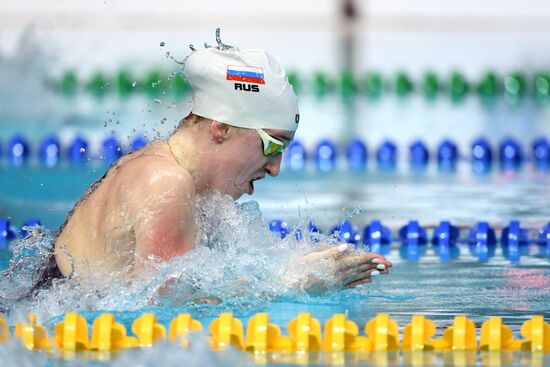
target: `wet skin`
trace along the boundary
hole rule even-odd
[[[216,190],[236,200],[245,193],[252,194],[254,181],[267,175],[278,176],[282,155],[264,156],[261,138],[255,130],[237,128],[210,120],[181,126],[168,140],[155,142],[120,159],[101,180],[94,184],[77,204],[61,230],[55,245],[56,260],[64,277],[75,273],[83,277],[100,274],[110,274],[134,276],[140,273],[146,259],[153,258],[166,261],[194,249],[197,229],[193,203],[195,195]],[[316,293],[326,288],[352,287],[371,281],[373,272],[387,273],[392,264],[382,256],[373,254],[356,254],[348,249],[338,251],[335,246],[306,255],[289,273],[288,284]],[[280,141],[292,141],[294,132],[265,129],[267,133]],[[307,272],[317,273],[325,270],[329,280],[325,277],[308,276]],[[378,258],[379,263],[371,261]],[[319,270],[319,264],[325,267]]]

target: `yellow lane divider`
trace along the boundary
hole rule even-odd
[[[53,340],[49,338],[48,334],[45,328],[37,323],[36,316],[32,314],[29,314],[27,322],[21,323],[17,323],[15,326],[14,336],[20,339],[25,347],[31,350],[40,349],[50,349],[54,342]]]
[[[0,313],[0,343],[5,343],[8,339],[10,335],[9,327],[7,323],[4,319]]]
[[[92,327],[92,337],[90,345],[90,349],[100,351],[110,351],[129,348],[138,345],[138,340],[137,338],[126,335],[126,328],[122,324],[115,322],[114,315],[107,313],[101,315],[97,318],[95,320]]]
[[[542,316],[535,316],[524,322],[521,328],[522,339],[515,339],[509,326],[505,325],[500,317],[491,317],[482,324],[478,343],[474,322],[465,316],[456,316],[452,325],[447,328],[440,339],[434,338],[436,331],[435,323],[422,315],[413,315],[411,322],[404,328],[401,342],[397,323],[386,314],[380,314],[367,322],[364,328],[365,335],[359,335],[359,326],[342,314],[335,314],[326,322],[322,334],[320,322],[308,313],[301,313],[287,324],[288,335],[283,335],[278,325],[271,323],[267,313],[258,313],[249,319],[245,333],[241,321],[230,313],[223,313],[209,324],[211,346],[215,351],[231,347],[261,354],[266,352],[299,353],[324,351],[332,353],[355,352],[386,352],[399,350],[415,352],[430,351],[503,351],[550,352],[550,326]],[[95,319],[92,326],[90,339],[86,320],[75,312],[66,313],[64,320],[54,326],[52,339],[44,327],[38,324],[35,316],[31,314],[26,322],[15,324],[14,337],[20,340],[25,347],[31,350],[45,350],[56,349],[68,352],[87,350],[107,352],[136,347],[149,347],[156,343],[167,339],[165,327],[158,322],[155,314],[147,313],[135,319],[132,325],[133,336],[128,336],[124,325],[116,322],[113,314],[105,313]],[[180,314],[170,322],[168,336],[169,342],[178,342],[184,347],[189,347],[188,334],[204,330],[201,323],[188,314]],[[6,343],[11,336],[8,324],[0,314],[0,343]]]
[[[180,341],[182,347],[188,347],[189,343],[187,337],[189,333],[194,332],[202,331],[202,326],[200,322],[196,320],[192,319],[191,314],[181,314],[171,321],[169,329],[169,340],[172,342]]]

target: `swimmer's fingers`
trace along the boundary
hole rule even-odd
[[[383,264],[374,264],[377,266],[373,266],[372,264],[363,264],[354,268],[350,268],[344,271],[338,272],[339,276],[337,277],[345,283],[349,282],[351,278],[351,281],[358,279],[370,273],[375,271],[381,274],[385,274],[389,273],[389,269]]]
[[[337,260],[341,258],[349,255],[351,248],[348,244],[343,244],[336,246],[331,246],[327,248],[311,252],[302,257],[307,261],[317,261],[323,259],[332,259]]]
[[[340,278],[340,284],[345,288],[355,287],[357,285],[370,282],[374,278],[383,274],[388,274],[388,269],[381,270],[375,269],[366,269],[368,270],[363,270],[359,272],[347,272],[342,274]]]
[[[383,256],[375,254],[367,253],[362,254],[350,255],[339,260],[338,267],[339,271],[347,271],[351,269],[358,268],[364,270],[369,269],[374,269],[387,272],[387,268],[391,267],[392,263],[386,260]]]
[[[341,280],[341,284],[345,287],[346,287],[351,284],[353,284],[362,280],[369,279],[369,281],[374,277],[381,275],[381,271],[377,270],[370,269],[361,272],[355,273],[349,273],[342,277]]]
[[[349,288],[354,287],[358,285],[371,282],[373,277],[378,276],[379,272],[375,270],[369,270],[359,274],[355,277],[344,283],[343,287],[345,288]]]
[[[374,253],[364,253],[367,262],[378,264],[383,264],[386,268],[390,268],[394,265],[382,255]]]

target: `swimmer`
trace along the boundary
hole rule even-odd
[[[192,89],[192,109],[167,140],[153,142],[141,149],[128,154],[112,165],[106,174],[89,188],[67,217],[59,232],[51,259],[43,273],[44,285],[56,277],[68,277],[75,274],[83,278],[95,274],[110,274],[128,271],[130,275],[140,273],[144,266],[143,259],[157,258],[164,262],[193,250],[197,239],[197,228],[193,202],[196,195],[217,191],[236,200],[244,194],[254,194],[254,182],[267,176],[278,176],[283,152],[293,139],[299,122],[297,99],[284,71],[273,57],[261,49],[241,49],[222,44],[217,33],[218,46],[193,51],[184,63],[183,72]],[[307,255],[287,270],[284,281],[291,286],[316,294],[327,289],[352,287],[369,282],[377,275],[387,273],[392,264],[381,255],[366,253],[356,254],[346,245],[328,246]]]

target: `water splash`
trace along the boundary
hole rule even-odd
[[[55,280],[50,288],[40,290],[29,297],[25,297],[41,275],[36,271],[50,254],[53,241],[52,235],[42,229],[32,231],[30,236],[11,245],[14,252],[6,276],[0,277],[0,305],[11,322],[23,319],[30,312],[35,313],[42,323],[71,310],[84,311],[108,310],[137,311],[146,308],[157,308],[173,314],[179,310],[192,310],[206,316],[217,314],[223,311],[237,311],[265,307],[270,300],[301,293],[290,288],[281,280],[290,263],[312,249],[306,241],[298,241],[290,237],[281,240],[269,230],[255,201],[237,204],[229,197],[218,194],[198,196],[194,204],[197,215],[198,236],[195,249],[169,262],[147,259],[147,268],[140,277],[129,279],[123,275],[124,270],[119,273],[109,274],[94,272],[96,276],[81,278],[77,275],[67,278]]]

